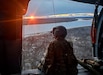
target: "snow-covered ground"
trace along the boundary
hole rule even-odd
[[[53,40],[52,33],[48,32],[43,34],[38,34],[36,35],[23,38],[23,47],[22,51],[23,49],[22,64],[22,69],[24,70],[33,69],[37,68],[37,66],[40,62],[41,58],[43,58],[45,52],[47,47],[51,40]],[[66,38],[68,41],[72,41],[73,43],[74,53],[78,59],[91,58],[92,58],[92,48],[90,34],[90,26],[85,26],[87,27],[82,27],[70,29],[68,29],[68,34]]]

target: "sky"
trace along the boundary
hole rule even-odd
[[[82,3],[79,2],[76,2],[68,0],[31,0],[29,3],[28,9],[26,15],[25,16],[33,15],[36,16],[34,15],[39,16],[45,15],[58,14],[71,13],[76,12],[74,13],[79,12],[77,13],[82,12],[87,12],[85,11],[93,12],[93,10],[94,6],[90,4],[91,5]],[[88,8],[87,6],[92,6]]]
[[[44,16],[58,14],[64,14],[79,13],[93,13],[94,11],[94,7],[96,7],[92,4],[83,3],[67,0],[31,0],[29,3],[28,9],[26,14],[23,16]]]

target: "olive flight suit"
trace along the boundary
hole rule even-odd
[[[46,75],[77,75],[78,72],[77,67],[77,63],[78,65],[77,60],[74,54],[73,53],[73,49],[70,43],[71,42],[69,42],[64,39],[57,39],[59,40],[56,39],[50,43],[48,49],[48,50],[45,61],[44,67],[44,71]]]

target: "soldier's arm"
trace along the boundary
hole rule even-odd
[[[51,66],[53,64],[54,56],[53,44],[51,43],[50,43],[47,49],[47,51],[48,49],[47,54],[45,58],[44,70],[47,71]]]

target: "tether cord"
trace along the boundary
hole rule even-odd
[[[54,0],[52,0],[53,8],[54,18],[54,22],[56,26],[56,19],[55,14],[56,16],[55,9]]]

